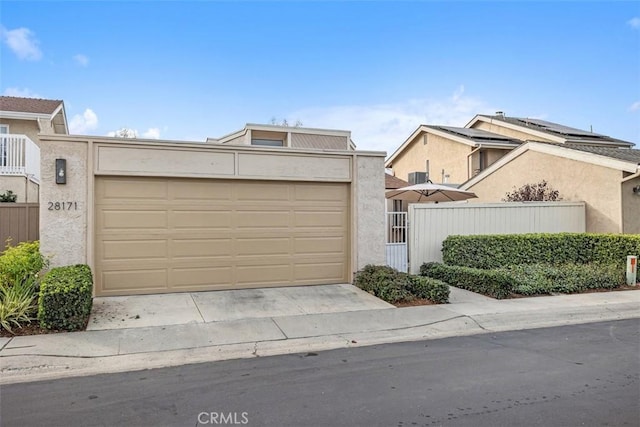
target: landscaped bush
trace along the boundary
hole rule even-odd
[[[498,270],[511,275],[514,280],[514,293],[525,295],[536,295],[556,293],[572,293],[581,292],[592,289],[613,289],[625,284],[625,272],[616,265],[592,264],[567,264],[556,266],[541,264],[524,265],[508,266]]]
[[[49,329],[76,330],[81,329],[87,324],[92,305],[92,292],[93,284],[91,271],[87,264],[53,268],[45,275],[41,283],[38,304],[38,319],[42,327]]]
[[[435,303],[448,303],[450,290],[448,285],[440,280],[428,277],[424,277],[411,275],[407,275],[408,283],[407,283],[409,290],[416,298],[427,299]]]
[[[572,263],[579,264],[595,263],[611,265],[612,264],[624,268],[627,255],[640,256],[640,235],[573,233],[543,233],[539,234],[489,235],[449,236],[443,243],[443,260],[446,264],[485,269],[499,268],[511,265],[528,264],[546,264],[555,265]]]
[[[31,279],[38,276],[41,270],[47,266],[47,259],[39,252],[39,241],[32,242],[23,242],[13,247],[9,243],[0,256],[0,283],[11,286],[23,281],[31,281]]]
[[[358,287],[368,292],[381,299],[393,304],[412,301],[418,298],[424,298],[436,303],[448,303],[449,290],[447,285],[437,280],[424,280],[425,278],[409,275],[387,266],[366,265],[361,271],[356,273],[354,284]]]
[[[19,281],[11,285],[7,283],[0,283],[0,329],[4,329],[13,333],[12,327],[20,327],[34,319],[37,312],[37,305],[36,292],[37,280],[34,276],[26,280]]]
[[[434,278],[442,281],[450,285],[499,299],[506,298],[511,295],[513,289],[516,282],[512,278],[509,273],[496,270],[487,270],[436,263],[424,263],[420,269],[420,274],[424,276]]]
[[[527,264],[507,266],[499,269],[479,269],[435,263],[426,263],[421,266],[420,271],[422,275],[439,279],[453,286],[499,299],[506,298],[513,294],[530,296],[557,293],[575,293],[593,289],[613,289],[625,284],[624,272],[617,266],[600,264],[566,264],[557,266],[545,264]]]
[[[6,249],[0,256],[0,328],[13,333],[13,327],[21,327],[35,318],[37,311],[37,299],[39,286],[40,272],[47,264],[46,259],[39,253],[39,242],[24,242],[12,247],[8,242]]]

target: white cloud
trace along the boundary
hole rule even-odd
[[[424,124],[463,126],[477,114],[497,111],[481,100],[464,94],[464,86],[460,85],[448,98],[440,99],[430,98],[412,99],[397,103],[370,105],[353,105],[306,109],[295,112],[289,115],[294,120],[299,119],[303,122],[304,126],[350,130],[352,131],[352,138],[358,149],[386,151],[390,156],[419,125]]]
[[[640,101],[636,101],[638,102],[634,102],[629,108],[629,111],[640,111]]]
[[[85,55],[81,54],[77,54],[73,56],[73,59],[76,63],[77,64],[83,67],[87,67],[89,63],[89,58]]]
[[[640,29],[640,17],[634,17],[627,22],[632,28],[636,29]]]
[[[42,57],[42,53],[39,47],[39,41],[35,38],[35,34],[27,28],[20,28],[9,30],[3,27],[0,27],[0,34],[3,42],[21,59],[33,61],[40,60]]]
[[[10,87],[5,89],[3,95],[8,96],[18,97],[35,98],[41,98],[43,97],[27,88]]]
[[[159,139],[160,137],[160,129],[158,128],[149,128],[147,131],[142,134],[142,135],[144,138],[153,139]]]
[[[69,123],[69,130],[71,134],[85,134],[89,131],[96,129],[98,124],[98,118],[94,111],[88,108],[81,114],[77,114],[73,117]]]

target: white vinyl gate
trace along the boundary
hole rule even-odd
[[[408,272],[408,250],[407,239],[408,233],[407,212],[386,212],[386,257],[387,265],[392,267],[402,272]]]

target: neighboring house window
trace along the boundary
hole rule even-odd
[[[252,139],[251,142],[252,145],[263,146],[277,147],[281,147],[284,146],[284,141],[282,140],[266,139]]]
[[[6,166],[7,164],[7,142],[5,138],[0,138],[0,166]],[[7,125],[0,125],[0,135],[3,134],[8,134],[9,132],[9,126]]]
[[[393,212],[401,212],[403,211],[402,206],[402,200],[393,200]]]

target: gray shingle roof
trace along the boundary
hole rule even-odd
[[[569,142],[577,144],[590,144],[613,145],[617,146],[621,145],[625,145],[630,147],[635,145],[634,143],[610,137],[606,135],[596,133],[574,128],[543,120],[517,117],[513,117],[498,115],[481,115],[495,120],[502,121],[516,125],[530,128],[537,131],[547,133],[564,138]]]
[[[586,145],[572,144],[568,143],[559,145],[564,147],[608,157],[615,159],[634,163],[640,165],[640,149],[634,149],[620,148]]]
[[[0,111],[6,111],[30,113],[45,114],[52,114],[59,106],[64,101],[60,100],[55,100],[31,98],[27,98],[6,96],[0,96]]]
[[[426,127],[438,130],[471,140],[478,144],[507,144],[515,146],[520,145],[522,141],[502,135],[479,129],[444,126],[440,126],[426,125]]]

